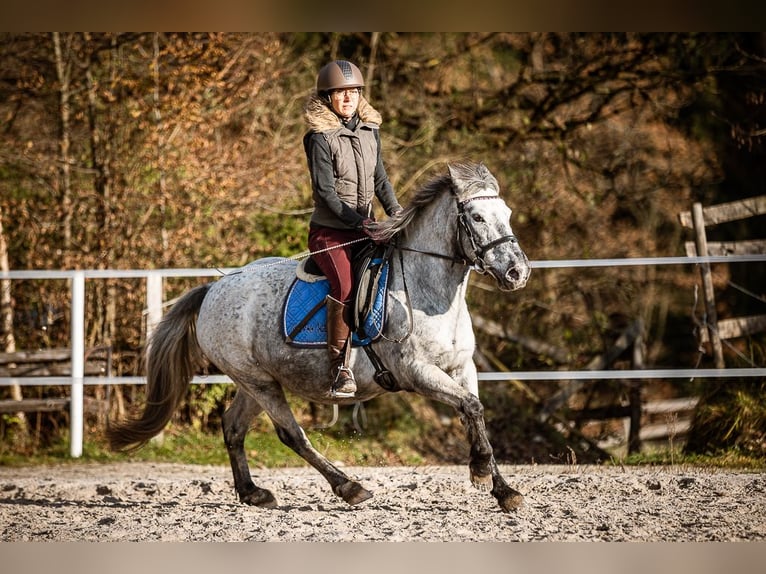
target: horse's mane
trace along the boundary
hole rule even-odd
[[[388,241],[408,226],[418,213],[447,191],[451,192],[459,199],[470,196],[477,187],[491,187],[498,193],[499,187],[495,178],[483,164],[455,164],[449,166],[449,173],[435,177],[418,190],[402,213],[398,216],[379,223],[376,234],[381,241]]]

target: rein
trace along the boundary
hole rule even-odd
[[[326,252],[361,242],[370,240],[366,237],[351,240],[345,243],[315,251],[304,251],[289,257],[281,258],[277,261],[270,263],[264,263],[260,264],[265,268],[280,265],[294,261],[299,261],[307,258],[313,255]],[[218,271],[224,276],[238,274],[243,272],[244,268],[241,267],[233,271],[225,272],[219,268]]]
[[[456,257],[444,254],[421,249],[403,246],[395,245],[395,248],[400,251],[406,251],[418,253],[446,260],[466,266],[470,266],[472,263],[465,258]]]

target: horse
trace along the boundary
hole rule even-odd
[[[265,411],[280,440],[324,476],[335,495],[352,506],[369,499],[373,494],[330,462],[314,448],[287,403],[285,390],[319,404],[349,404],[366,401],[392,390],[412,392],[454,407],[462,423],[470,446],[469,476],[474,487],[491,493],[505,513],[521,506],[524,496],[506,483],[498,468],[486,430],[483,406],[479,398],[477,370],[473,360],[475,339],[466,299],[470,271],[491,275],[500,291],[513,291],[525,287],[530,273],[529,262],[510,226],[511,210],[501,197],[497,180],[483,163],[448,164],[446,174],[436,176],[415,193],[409,205],[399,215],[378,223],[376,242],[393,243],[400,257],[393,258],[388,290],[386,333],[373,343],[376,356],[397,383],[395,389],[379,384],[371,358],[358,347],[351,351],[351,365],[359,388],[353,398],[334,397],[329,391],[327,350],[294,348],[279,335],[281,307],[296,273],[297,262],[290,258],[267,257],[252,262],[211,282],[190,289],[175,302],[152,334],[145,353],[146,395],[142,413],[111,425],[106,434],[112,449],[120,452],[140,448],[163,429],[182,400],[192,378],[208,361],[231,378],[238,388],[222,418],[223,436],[240,502],[264,508],[278,508],[274,493],[253,483],[243,443],[253,418]]]

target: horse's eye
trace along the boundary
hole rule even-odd
[[[473,221],[477,223],[482,223],[484,222],[484,218],[479,214],[473,214],[472,217]]]

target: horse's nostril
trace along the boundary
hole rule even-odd
[[[518,271],[515,267],[512,267],[506,274],[506,279],[507,279],[511,281],[517,281],[520,277],[520,275]]]

